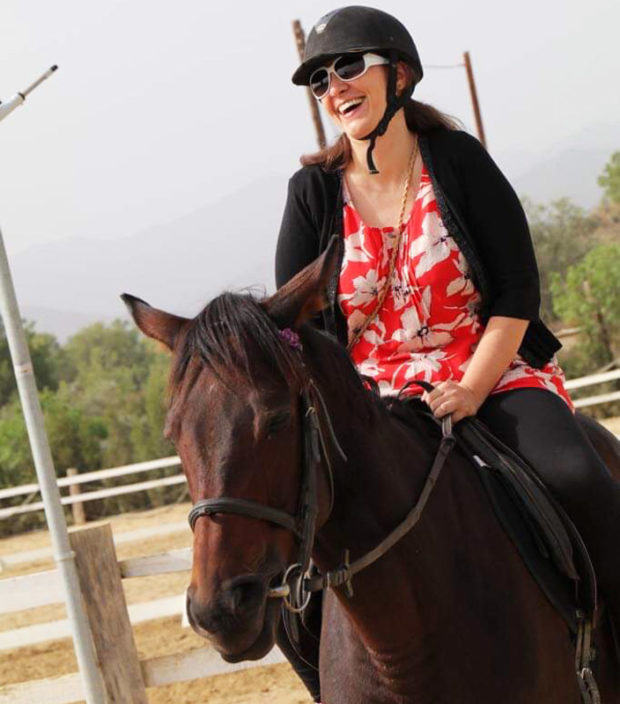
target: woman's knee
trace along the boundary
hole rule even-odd
[[[565,505],[569,510],[572,505],[577,507],[592,503],[600,504],[612,487],[613,481],[608,471],[585,437],[580,437],[576,434],[573,442],[554,446],[548,456],[549,467],[533,467],[544,477],[549,488]],[[544,456],[537,461],[539,465],[544,463]]]
[[[499,438],[523,457],[561,503],[569,510],[573,507],[580,507],[591,502],[605,502],[605,492],[613,492],[613,481],[607,469],[576,421],[574,416],[562,400],[550,392],[534,389],[521,389],[490,397],[482,408],[481,418]]]

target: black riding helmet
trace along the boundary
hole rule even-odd
[[[399,60],[405,61],[414,69],[418,81],[422,78],[423,72],[418,53],[410,33],[397,19],[387,13],[377,9],[361,6],[350,6],[335,10],[322,17],[314,26],[308,36],[304,53],[304,60],[291,78],[295,85],[309,85],[309,79],[314,70],[330,59],[343,54],[373,52],[386,56],[390,61],[387,88],[387,106],[383,116],[373,131],[363,138],[370,141],[367,153],[367,160],[369,172],[374,174],[378,173],[372,157],[376,138],[384,134],[390,121],[399,108],[405,105],[413,93],[415,81],[399,96],[396,92],[396,68]]]

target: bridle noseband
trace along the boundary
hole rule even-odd
[[[290,531],[296,536],[299,546],[297,561],[286,569],[280,585],[269,589],[268,597],[282,598],[287,609],[295,613],[303,611],[308,604],[312,593],[330,587],[345,586],[348,594],[352,596],[351,578],[357,573],[377,560],[405,535],[419,520],[448,454],[455,441],[452,431],[450,416],[442,418],[442,440],[418,500],[404,520],[376,547],[352,563],[349,559],[349,550],[345,551],[342,566],[324,574],[309,574],[318,512],[317,469],[321,461],[321,449],[330,486],[330,514],[334,499],[334,479],[323,426],[319,421],[317,406],[321,409],[323,421],[326,426],[330,442],[344,461],[348,461],[336,438],[326,405],[320,391],[308,374],[300,394],[300,413],[302,420],[303,448],[301,484],[296,515],[252,501],[238,498],[222,497],[198,500],[189,512],[188,519],[192,531],[200,517],[224,513],[240,515],[266,521]],[[290,329],[280,330],[281,337],[302,356],[302,349],[298,334]],[[433,387],[425,382],[411,382],[431,391]]]

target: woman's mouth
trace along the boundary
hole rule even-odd
[[[348,100],[341,104],[338,108],[338,113],[341,118],[349,119],[355,116],[359,113],[361,107],[365,101],[365,97],[359,97]]]

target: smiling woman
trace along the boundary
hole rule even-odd
[[[433,383],[435,389],[420,396],[438,419],[450,415],[454,424],[477,413],[500,439],[532,465],[581,532],[597,570],[602,592],[620,629],[620,565],[612,535],[620,535],[620,487],[576,425],[573,408],[555,353],[561,346],[539,317],[540,292],[537,266],[526,218],[516,193],[480,143],[435,109],[411,98],[424,73],[414,41],[406,28],[395,17],[374,8],[354,6],[337,9],[320,19],[309,34],[303,61],[292,77],[295,84],[309,86],[341,134],[333,146],[301,160],[303,167],[291,179],[276,252],[276,282],[282,288],[325,250],[334,234],[344,243],[338,268],[327,290],[328,304],[316,322],[345,346],[359,373],[370,377],[383,397],[412,397],[420,392],[411,382]],[[301,664],[300,672],[318,699],[318,676]]]

